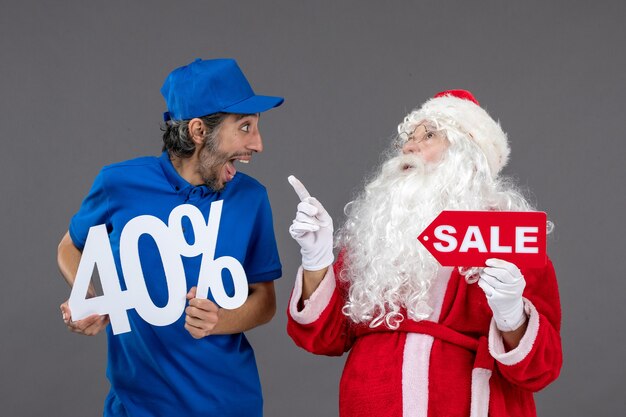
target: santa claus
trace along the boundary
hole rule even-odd
[[[289,178],[301,200],[289,233],[301,246],[302,261],[288,308],[288,332],[297,345],[315,354],[338,355],[350,351],[340,383],[340,413],[341,417],[428,416],[536,416],[533,394],[556,379],[561,368],[560,303],[555,273],[550,261],[541,269],[522,269],[501,259],[489,259],[483,268],[443,268],[415,238],[443,210],[472,210],[529,211],[534,209],[512,184],[498,175],[510,156],[506,135],[469,92],[462,90],[443,91],[406,116],[398,128],[397,143],[373,180],[368,183],[362,193],[346,206],[347,220],[334,237],[332,220],[320,202],[311,196],[296,178]],[[333,253],[333,238],[339,251],[336,262]]]

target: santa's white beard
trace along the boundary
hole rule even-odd
[[[389,159],[382,167],[380,174],[366,186],[364,192],[346,207],[347,220],[339,232],[337,245],[344,251],[345,267],[339,278],[349,283],[349,296],[343,312],[355,322],[364,322],[373,327],[383,324],[395,329],[404,318],[401,312],[405,308],[410,319],[421,320],[426,318],[433,312],[429,302],[429,291],[432,280],[436,276],[439,264],[416,238],[442,210],[480,210],[508,206],[519,196],[515,191],[501,193],[495,190],[499,185],[476,171],[475,165],[470,163],[458,164],[453,151],[448,150],[444,163],[426,165],[419,157],[412,155],[402,155]]]

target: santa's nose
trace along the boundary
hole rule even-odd
[[[406,155],[407,154],[414,154],[419,153],[419,149],[418,142],[411,140],[407,140],[409,141],[405,142],[401,149],[402,153]]]

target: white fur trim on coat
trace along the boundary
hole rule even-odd
[[[490,393],[490,388],[489,381],[492,374],[492,370],[480,368],[475,368],[472,372],[471,395],[470,417],[488,417]]]
[[[430,356],[434,339],[433,337],[428,335],[415,333],[408,333],[406,337],[403,356],[402,371],[402,387],[403,409],[403,417],[428,417],[429,390],[429,374]]]
[[[527,328],[518,346],[514,349],[507,352],[505,348],[501,332],[497,328],[495,321],[492,318],[489,334],[489,350],[494,359],[503,364],[509,366],[515,365],[523,360],[530,352],[536,340],[539,328],[539,314],[534,306],[529,300],[524,298],[524,308],[527,315],[529,316]]]
[[[299,268],[292,293],[289,306],[289,313],[294,320],[298,323],[304,325],[312,323],[318,319],[328,304],[334,292],[336,285],[335,277],[333,267],[330,266],[326,274],[318,287],[308,300],[304,300],[304,307],[300,312],[298,309],[298,304],[302,295],[303,273],[303,267]]]

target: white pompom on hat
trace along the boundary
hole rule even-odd
[[[481,107],[471,92],[464,90],[447,90],[437,94],[408,116],[405,123],[411,120],[426,119],[443,120],[454,127],[458,127],[462,132],[467,133],[483,152],[486,158],[493,177],[496,177],[501,170],[507,163],[510,152],[507,137],[500,124],[490,117],[488,113]]]

